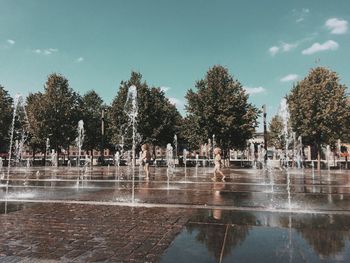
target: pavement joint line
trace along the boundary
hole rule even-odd
[[[227,236],[229,225],[228,223],[226,226],[226,229],[223,242],[221,251],[220,255],[220,259],[219,263],[221,263],[223,258],[224,250],[226,243]]]
[[[132,188],[126,188],[104,187],[78,186],[80,187],[72,186],[71,187],[65,186],[53,186],[55,187],[47,186],[42,186],[20,185],[9,185],[9,188],[19,188],[30,189],[28,188],[35,189],[72,189],[105,190],[132,190]],[[161,188],[143,188],[135,187],[134,190],[144,190],[167,191],[181,191],[192,192],[190,191],[197,192],[209,192],[219,190],[215,188],[209,189],[197,189],[175,188],[165,188],[167,187]],[[261,190],[263,191],[254,190],[256,191],[245,190],[247,191],[241,190],[240,191],[232,190],[220,190],[220,192],[227,193],[250,193],[273,194],[278,195],[287,193],[284,191],[273,191],[275,192]],[[339,192],[333,193],[322,192],[317,193],[307,192],[292,192],[291,195],[338,195],[340,194],[348,196],[350,193],[343,193]],[[0,187],[6,187],[6,185],[0,185]]]
[[[10,181],[19,181],[50,182],[77,182],[77,179],[38,179],[40,180],[34,179],[11,179],[10,177]],[[259,183],[245,183],[229,182],[225,182],[222,184],[233,185],[242,185],[265,186],[272,186],[276,187],[281,186],[285,186],[288,184],[281,184]],[[78,180],[81,182],[88,182],[97,183],[101,182],[110,183],[117,183],[115,182],[124,183],[131,183],[134,181],[130,180],[106,180],[100,179],[102,180]],[[169,181],[170,184],[214,184],[215,182],[207,182],[185,181]],[[323,187],[335,187],[350,188],[350,185],[340,185],[318,184],[312,184],[312,186]],[[137,182],[161,183],[168,183],[168,181],[150,181],[138,180]],[[297,184],[293,183],[295,184],[290,184],[290,186],[310,186],[310,184]],[[221,182],[216,182],[219,183]]]
[[[195,205],[179,204],[151,203],[141,203],[119,202],[93,201],[62,200],[43,200],[21,199],[0,199],[0,202],[15,203],[45,203],[68,204],[95,205],[116,206],[138,207],[151,208],[168,208],[191,209],[209,209],[207,210],[218,209],[232,211],[241,211],[260,212],[283,213],[294,214],[292,213],[309,214],[322,214],[345,215],[350,215],[350,210],[312,210],[292,209],[292,210],[277,208],[249,207],[218,206],[212,205]]]

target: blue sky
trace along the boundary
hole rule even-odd
[[[30,92],[41,91],[48,75],[53,72],[59,72],[69,79],[71,87],[82,94],[94,88],[109,104],[118,91],[120,81],[128,79],[132,70],[140,71],[150,85],[165,87],[166,94],[181,110],[185,102],[184,96],[187,90],[194,87],[196,81],[204,76],[209,67],[218,64],[228,67],[230,71],[251,94],[250,101],[259,107],[267,103],[269,116],[276,113],[280,100],[290,89],[294,81],[302,79],[313,66],[320,65],[325,66],[339,73],[342,82],[349,87],[350,81],[350,39],[349,35],[350,1],[344,0],[283,1],[277,0],[252,1],[176,0],[127,0],[121,1],[73,0],[0,0],[0,82],[12,95],[19,93],[26,95]]]

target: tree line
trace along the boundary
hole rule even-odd
[[[27,143],[31,148],[33,152],[46,152],[46,141],[49,137],[51,148],[59,152],[63,149],[69,150],[69,146],[73,145],[77,134],[77,125],[79,120],[84,120],[85,136],[83,149],[87,151],[100,150],[102,138],[101,121],[101,114],[104,110],[105,119],[104,147],[115,151],[122,142],[123,129],[128,119],[124,110],[128,89],[132,85],[136,85],[138,95],[137,99],[138,105],[137,128],[139,136],[139,143],[148,143],[155,146],[163,146],[172,141],[176,133],[180,145],[192,150],[198,150],[199,145],[206,143],[214,134],[216,145],[222,147],[226,155],[231,148],[240,149],[245,148],[247,140],[252,138],[258,123],[260,110],[248,101],[249,96],[239,81],[233,77],[225,67],[217,65],[209,69],[205,76],[195,83],[195,89],[188,90],[186,97],[187,102],[186,107],[187,115],[183,117],[165,95],[161,88],[149,86],[140,73],[132,72],[129,79],[121,82],[118,90],[111,104],[107,105],[99,95],[93,89],[82,96],[71,88],[68,81],[63,75],[55,73],[49,75],[43,90],[35,93],[30,93],[26,100],[26,109],[29,122],[29,134]],[[321,66],[311,70],[307,77],[293,86],[290,93],[285,95],[289,104],[291,129],[298,135],[302,136],[305,143],[318,146],[334,143],[338,139],[349,139],[350,115],[347,88],[339,82],[339,76],[335,73]],[[12,120],[13,100],[5,89],[0,84],[0,152],[8,152],[9,142],[9,132]],[[276,115],[270,123],[270,145],[281,147],[280,121]],[[124,138],[124,144],[127,148],[130,141]]]

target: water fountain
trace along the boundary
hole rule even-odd
[[[326,148],[326,160],[328,171],[330,171],[330,166],[331,166],[330,162],[331,158],[331,152],[330,145],[327,145]]]
[[[139,135],[137,133],[137,125],[138,109],[137,94],[137,90],[136,86],[132,85],[133,86],[130,86],[128,90],[127,99],[124,106],[124,111],[126,114],[128,118],[128,123],[126,129],[124,130],[124,134],[127,135],[129,131],[130,127],[131,128],[132,140],[131,157],[132,155],[132,164],[133,168],[135,166],[136,158],[136,146],[138,139]]]
[[[176,166],[178,158],[177,159],[178,147],[178,141],[176,133],[174,136],[174,143],[173,141],[174,145],[174,161],[175,159],[174,165]]]
[[[54,149],[52,149],[51,154],[51,166],[56,167],[58,166],[58,159],[57,154]]]
[[[186,149],[184,149],[183,152],[183,160],[185,169],[186,171],[187,163],[187,155],[188,153]]]
[[[288,106],[286,98],[283,98],[280,103],[279,111],[279,115],[282,119],[283,123],[283,129],[282,134],[284,136],[285,144],[285,157],[284,164],[285,168],[288,168],[289,164],[289,155],[288,151],[289,145],[289,113]]]
[[[256,168],[255,156],[255,152],[254,141],[251,141],[249,147],[250,145],[249,149],[250,147],[250,152],[251,164],[252,168]]]
[[[85,162],[84,165],[86,169],[87,167],[92,165],[92,162],[90,157],[86,154],[85,157]]]
[[[173,148],[170,143],[168,143],[166,149],[166,154],[167,170],[167,175],[169,178],[169,174],[173,174],[175,166],[173,156]]]
[[[212,159],[214,160],[215,157],[214,152],[215,146],[216,148],[215,134],[213,134],[212,137]]]
[[[303,164],[302,166],[303,160],[303,147],[302,138],[300,135],[298,138],[297,150],[296,153],[296,158],[297,168],[302,168]]]
[[[115,166],[118,166],[119,168],[120,164],[120,155],[119,151],[116,151],[115,156]]]
[[[78,135],[76,139],[76,145],[78,149],[77,162],[77,166],[80,166],[80,162],[81,152],[84,140],[85,135],[84,128],[84,124],[83,120],[80,120],[78,123],[78,127],[77,129]]]
[[[14,157],[14,163],[19,164],[21,157],[24,145],[27,140],[28,136],[29,123],[26,110],[25,109],[25,102],[23,97],[19,94],[17,94],[14,99],[13,114],[11,127],[10,134],[9,160],[8,168],[12,167],[11,166],[11,161]],[[15,139],[15,144],[13,143]]]
[[[21,160],[23,148],[26,141],[27,141],[28,135],[29,123],[26,110],[25,109],[25,103],[24,99],[20,94],[16,94],[14,101],[13,109],[13,113],[11,126],[10,133],[10,141],[9,154],[7,174],[6,185],[5,211],[5,215],[7,212],[7,203],[9,183],[9,178],[11,166],[11,162],[14,157],[14,165],[19,164]],[[15,145],[14,143],[15,140]]]
[[[44,162],[46,166],[46,161],[47,157],[50,153],[50,140],[48,137],[46,140],[45,153],[45,157]]]

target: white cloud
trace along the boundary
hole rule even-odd
[[[269,48],[269,51],[272,56],[274,56],[278,53],[280,48],[276,46],[273,46]]]
[[[325,25],[330,31],[331,29],[331,34],[344,34],[347,32],[348,26],[348,21],[341,19],[335,18],[331,18],[326,21]]]
[[[297,47],[298,43],[297,45],[296,43],[292,44],[282,42],[281,47],[283,52],[287,52]]]
[[[9,44],[14,45],[15,43],[15,41],[11,39],[8,39],[7,41]]]
[[[58,52],[58,49],[53,48],[49,48],[47,49],[37,49],[33,50],[34,53],[48,55],[52,55],[50,54],[54,53]]]
[[[339,48],[339,44],[336,42],[332,40],[329,40],[322,44],[321,44],[317,42],[315,43],[310,47],[302,51],[302,54],[305,55],[310,55],[319,52],[328,50],[332,50],[333,51],[338,49]]]
[[[164,92],[166,92],[170,90],[171,88],[172,87],[162,86],[159,88]]]
[[[296,74],[289,74],[280,79],[281,82],[285,82],[296,81],[294,80],[298,79],[298,75]]]
[[[79,63],[84,61],[84,58],[82,57],[80,57],[76,59],[75,62]]]
[[[253,94],[257,94],[266,92],[266,89],[261,86],[257,87],[243,87],[247,93],[253,95]]]
[[[269,48],[269,52],[271,56],[274,56],[279,53],[289,52],[290,51],[298,46],[298,42],[294,43],[279,42],[281,43],[278,46],[276,45]]]

